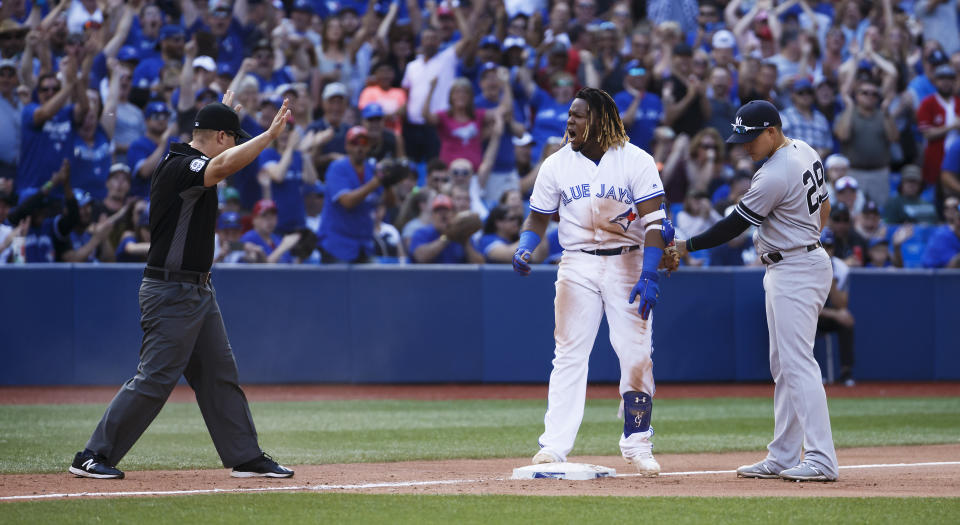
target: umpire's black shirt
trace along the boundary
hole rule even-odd
[[[209,272],[212,264],[214,251],[214,234],[218,208],[216,186],[204,187],[204,173],[211,159],[187,144],[172,143],[169,152],[155,170],[152,179],[150,195],[150,217],[151,243],[147,259],[148,266],[177,271]]]

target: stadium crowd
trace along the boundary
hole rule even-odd
[[[737,107],[751,100],[766,99],[780,108],[785,134],[808,143],[820,152],[833,208],[828,233],[835,257],[854,267],[960,267],[960,47],[957,0],[844,1],[702,0],[368,0],[2,0],[0,18],[0,263],[144,261],[149,247],[150,177],[173,141],[189,141],[196,111],[230,89],[241,103],[242,127],[253,136],[263,131],[285,98],[294,110],[286,131],[251,165],[221,183],[216,262],[320,264],[334,262],[505,263],[511,260],[540,162],[562,145],[569,105],[581,86],[601,87],[615,98],[631,142],[654,155],[680,238],[690,238],[726,215],[749,186],[755,167],[742,148],[725,144]],[[728,244],[686,260],[689,265],[757,265],[750,231]],[[535,261],[555,262],[562,251],[554,231],[537,250]]]

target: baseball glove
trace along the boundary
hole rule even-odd
[[[477,231],[483,227],[483,223],[477,214],[469,211],[462,211],[454,217],[444,233],[452,242],[461,243],[465,242]]]
[[[664,250],[663,255],[660,260],[659,269],[665,270],[669,273],[676,270],[679,266],[680,260],[679,252],[676,246],[675,242],[671,242]]]
[[[377,166],[383,188],[388,188],[394,185],[404,178],[407,174],[408,168],[405,163],[399,162],[391,158],[382,160]]]

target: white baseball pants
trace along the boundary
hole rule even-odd
[[[642,391],[653,396],[655,388],[652,369],[652,332],[653,314],[644,322],[638,313],[638,303],[629,304],[629,295],[642,270],[643,250],[636,250],[626,254],[609,256],[599,256],[576,251],[565,251],[560,263],[556,285],[555,312],[555,355],[549,382],[548,407],[544,420],[545,430],[539,439],[540,446],[565,461],[573,446],[583,418],[589,359],[602,317],[606,315],[610,333],[610,341],[619,359],[621,374],[619,392]],[[625,456],[634,456],[636,447],[649,449],[649,437],[653,431],[634,434],[621,442],[621,450]]]

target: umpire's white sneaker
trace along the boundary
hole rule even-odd
[[[779,471],[764,460],[752,465],[743,465],[736,469],[737,477],[767,479],[774,479],[780,477]]]
[[[532,459],[532,464],[537,464],[558,463],[563,461],[551,452],[545,449],[541,449]]]
[[[836,477],[830,477],[825,474],[820,466],[807,461],[803,461],[795,467],[782,471],[779,475],[782,479],[790,481],[815,481],[826,482],[837,481]]]
[[[636,468],[639,474],[643,477],[655,477],[659,475],[661,469],[659,464],[653,456],[652,452],[642,452],[637,455],[630,457],[624,456],[625,461],[629,464],[633,464]]]

